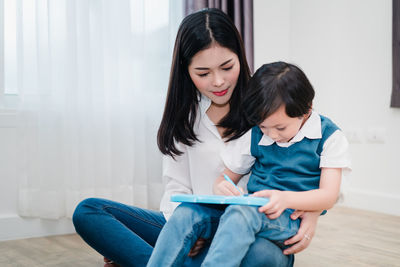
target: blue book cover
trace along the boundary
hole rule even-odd
[[[197,195],[182,194],[176,195],[171,196],[171,201],[176,202],[204,203],[211,204],[231,204],[240,205],[259,206],[263,206],[269,202],[269,198],[257,197],[252,197],[247,195],[239,196],[235,196],[213,195]]]

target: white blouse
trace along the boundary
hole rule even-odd
[[[214,123],[209,118],[206,113],[211,104],[211,100],[205,96],[201,96],[194,126],[194,131],[200,141],[190,147],[180,143],[176,144],[178,149],[184,154],[175,157],[175,161],[171,156],[163,156],[163,181],[165,188],[164,194],[161,201],[160,209],[163,213],[165,218],[169,219],[173,211],[179,203],[169,201],[172,194],[212,194],[212,187],[215,180],[223,171],[225,167],[220,155],[225,148],[226,144],[221,137]],[[240,186],[244,188],[248,179],[242,179]]]

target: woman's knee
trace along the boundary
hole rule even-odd
[[[101,199],[95,198],[89,198],[82,200],[76,207],[72,217],[73,225],[74,223],[75,228],[79,227],[82,223],[86,223],[86,216],[91,213],[95,212],[95,210],[99,209],[101,205],[101,203],[100,205]]]

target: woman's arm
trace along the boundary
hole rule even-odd
[[[163,161],[163,182],[165,185],[165,189],[164,194],[161,201],[160,209],[163,213],[167,221],[179,203],[170,201],[171,196],[175,194],[193,194],[193,192],[190,177],[188,156],[186,146],[179,144],[177,144],[178,149],[184,153],[180,155],[175,157],[175,159],[169,156],[164,156]],[[200,237],[195,243],[187,256],[193,257],[197,255],[201,250],[205,246],[206,240]]]
[[[193,194],[192,187],[190,176],[188,158],[186,146],[182,145],[178,142],[177,146],[179,150],[183,152],[180,156],[176,156],[174,160],[171,156],[164,156],[163,159],[163,177],[162,177],[165,188],[163,196],[160,205],[160,209],[163,213],[165,218],[168,220],[179,203],[170,201],[171,196],[175,194]]]
[[[298,253],[302,251],[308,247],[314,235],[316,230],[317,224],[321,211],[308,212],[296,211],[291,214],[291,219],[294,220],[301,217],[301,222],[300,227],[296,235],[285,241],[284,245],[293,245],[282,252],[286,255]]]

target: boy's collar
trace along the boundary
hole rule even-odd
[[[299,142],[305,137],[309,139],[319,139],[322,137],[321,132],[321,120],[319,114],[314,111],[312,111],[311,115],[301,128],[297,134],[289,142],[285,143],[277,143],[278,145],[283,147],[287,147],[294,143]],[[267,146],[271,145],[276,142],[273,140],[268,136],[264,134],[263,135],[261,139],[258,144],[260,145]]]

